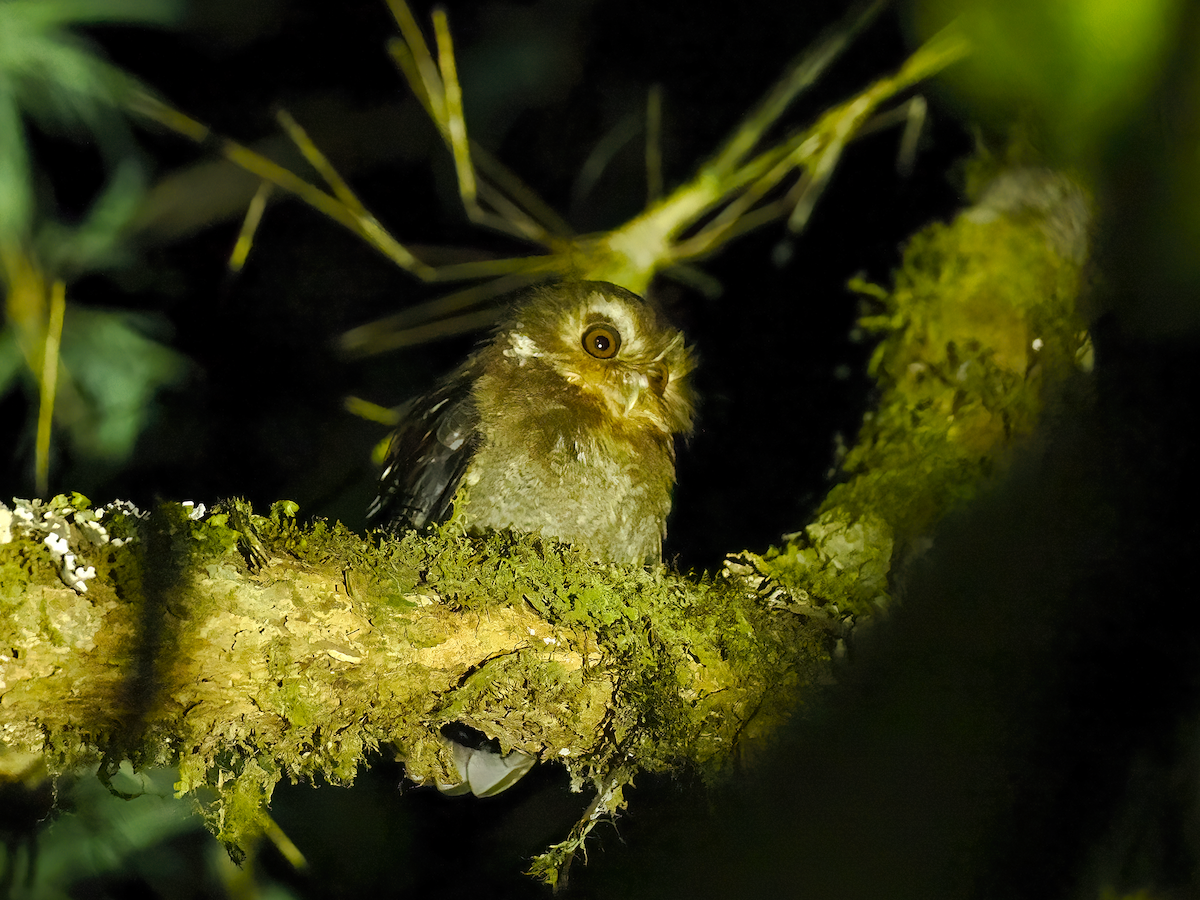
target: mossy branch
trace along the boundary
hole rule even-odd
[[[569,548],[510,533],[468,538],[449,525],[439,533],[359,537],[338,524],[296,522],[294,504],[276,504],[265,518],[234,502],[205,517],[190,505],[166,504],[147,518],[121,503],[97,512],[76,496],[0,509],[0,745],[43,755],[53,773],[96,761],[179,766],[179,793],[197,796],[215,833],[234,849],[269,827],[265,807],[279,778],[348,782],[376,748],[393,748],[416,781],[451,782],[459,780],[438,728],[451,720],[474,726],[502,744],[568,766],[576,786],[591,785],[598,801],[571,836],[534,865],[539,876],[554,882],[598,816],[622,804],[621,789],[638,771],[693,765],[712,775],[736,763],[828,678],[831,649],[855,621],[884,607],[895,588],[897,567],[947,512],[970,500],[1036,428],[1044,406],[1073,373],[1089,368],[1089,343],[1077,305],[1087,244],[1088,199],[1071,180],[1041,169],[1017,169],[996,177],[977,205],[949,224],[932,225],[911,241],[893,290],[858,283],[874,312],[862,324],[885,334],[870,365],[882,391],[815,522],[776,549],[731,557],[721,573],[699,577],[591,563]]]
[[[263,518],[238,501],[206,516],[199,507],[167,503],[148,515],[121,504],[95,511],[75,495],[0,510],[0,606],[4,611],[0,634],[0,737],[11,750],[41,754],[55,774],[102,761],[179,767],[178,793],[198,796],[213,832],[231,847],[244,846],[268,827],[265,807],[279,778],[349,783],[370,752],[382,748],[401,757],[412,780],[450,785],[461,780],[439,726],[456,721],[479,729],[511,748],[567,765],[577,786],[605,781],[614,770],[661,769],[692,763],[711,773],[728,766],[747,737],[784,718],[806,686],[822,678],[831,641],[825,625],[770,606],[744,578],[729,572],[696,580],[644,569],[593,564],[572,549],[509,533],[474,539],[445,529],[439,533],[360,537],[333,523],[296,523],[293,504],[279,503]]]
[[[784,547],[743,557],[807,604],[836,602],[841,610],[864,616],[887,604],[896,564],[921,547],[944,514],[967,503],[1001,471],[1012,450],[1036,434],[1045,408],[1072,374],[1091,371],[1091,343],[1079,298],[1084,290],[1091,218],[1089,197],[1079,184],[1062,174],[1035,167],[1016,167],[993,174],[977,204],[948,224],[934,223],[910,239],[892,291],[854,279],[850,285],[879,310],[860,319],[862,328],[883,334],[868,367],[880,390],[878,404],[866,413],[856,442],[841,462],[843,480],[828,493],[814,521]],[[854,577],[847,579],[847,553],[854,560]]]

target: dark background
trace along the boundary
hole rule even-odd
[[[160,311],[195,368],[181,391],[167,392],[132,458],[116,469],[73,456],[69,446],[57,445],[52,488],[149,503],[156,496],[208,501],[240,493],[261,507],[279,498],[295,499],[305,511],[359,525],[374,484],[368,451],[386,430],[354,419],[340,408],[346,394],[396,406],[463,357],[476,337],[363,360],[340,357],[334,344],[341,332],[447,290],[422,285],[342,229],[297,202],[279,198],[268,209],[246,269],[232,278],[225,267],[246,205],[229,204],[222,222],[172,206],[134,235],[143,256],[134,274],[89,278],[71,289],[72,302]],[[681,449],[680,484],[667,550],[684,568],[713,566],[728,550],[762,546],[800,525],[826,489],[835,432],[852,439],[865,404],[864,361],[870,348],[848,339],[858,308],[844,281],[859,271],[885,284],[904,236],[930,218],[950,216],[960,199],[946,169],[972,146],[958,124],[935,115],[913,176],[896,176],[897,130],[880,132],[853,146],[802,240],[787,240],[779,228],[764,229],[702,265],[724,289],[714,300],[664,281],[655,287],[702,355],[700,428]],[[739,16],[687,4],[573,3],[467,4],[450,9],[472,132],[583,232],[612,228],[641,209],[645,199],[642,120],[648,87],[658,82],[664,90],[663,156],[667,191],[690,177],[795,54],[841,11],[839,3],[797,8],[766,3]],[[192,22],[175,32],[108,28],[93,30],[111,57],[192,116],[246,145],[279,134],[272,113],[285,107],[313,134],[370,209],[404,242],[464,247],[482,254],[522,253],[530,249],[469,226],[460,210],[449,160],[384,50],[395,27],[383,0],[348,3],[195,4]],[[871,82],[907,55],[896,20],[888,17],[862,39],[787,121],[792,129]],[[71,153],[71,166],[57,166],[57,197],[65,215],[91,197],[99,182],[98,160],[56,143],[51,150]],[[620,126],[638,128],[586,197],[578,194],[579,171],[597,144]],[[188,141],[152,133],[144,141],[164,175],[203,158]],[[11,491],[31,494],[32,441],[9,450]],[[12,397],[4,416],[17,424],[37,413]],[[197,183],[184,199],[198,205],[215,180]]]
[[[1103,153],[1097,190],[1103,214],[1094,289],[1096,377],[1067,387],[1045,430],[981,502],[943,527],[905,585],[905,605],[858,646],[841,685],[797,727],[775,758],[715,792],[685,776],[639,780],[628,812],[590,843],[588,865],[573,869],[572,896],[1098,897],[1101,885],[1161,887],[1164,896],[1196,895],[1196,635],[1184,567],[1197,536],[1189,499],[1195,456],[1195,343],[1186,323],[1146,330],[1156,299],[1196,287],[1136,247],[1153,247],[1159,146],[1150,109]],[[225,268],[242,209],[140,231],[136,270],[85,278],[70,289],[72,303],[159,313],[192,365],[185,383],[159,396],[151,422],[127,462],[99,465],[56,445],[50,491],[79,490],[97,501],[247,497],[260,508],[281,497],[358,528],[374,485],[369,451],[385,432],[342,411],[346,394],[393,406],[431,382],[471,348],[472,337],[360,361],[339,355],[334,341],[342,331],[436,294],[309,208],[281,198],[269,208],[245,271],[233,278]],[[715,299],[662,282],[656,290],[700,350],[701,424],[682,452],[667,552],[683,568],[715,568],[726,551],[760,549],[802,525],[828,488],[836,435],[851,441],[871,396],[863,366],[871,347],[851,339],[858,302],[843,286],[857,272],[886,285],[907,234],[965,203],[954,171],[974,142],[957,106],[931,88],[932,118],[911,176],[895,174],[896,131],[879,132],[850,147],[803,236],[767,227],[703,264],[724,289]],[[841,3],[545,2],[457,4],[450,9],[472,133],[584,231],[614,227],[643,205],[642,138],[635,135],[584,197],[576,184],[587,154],[627,117],[639,118],[649,84],[663,85],[666,189],[686,179],[799,49],[843,9]],[[271,112],[283,105],[309,128],[367,205],[400,240],[513,254],[521,247],[467,226],[457,206],[451,166],[383,49],[394,29],[384,2],[210,2],[173,32],[107,27],[89,32],[111,57],[218,132],[249,144],[276,134]],[[309,875],[295,876],[268,850],[258,868],[303,896],[544,896],[545,890],[519,875],[527,858],[564,834],[587,799],[566,792],[563,773],[545,765],[501,798],[449,800],[424,790],[400,791],[402,768],[382,760],[351,790],[280,786],[272,812],[313,863]],[[913,46],[896,14],[885,14],[787,119],[793,128],[897,66]],[[75,144],[37,137],[63,216],[82,209],[100,181],[99,162]],[[33,404],[18,392],[0,400],[6,447],[3,493],[31,496]],[[94,880],[77,896],[172,896],[139,868]],[[142,142],[162,174],[183,170],[203,157],[181,138],[148,132]],[[211,871],[189,885],[193,897],[215,894]],[[186,856],[208,838],[146,851]]]

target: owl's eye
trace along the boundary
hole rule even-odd
[[[613,326],[606,324],[596,324],[587,328],[583,335],[582,342],[583,347],[588,354],[599,359],[610,359],[616,355],[621,345],[621,338],[619,333]]]

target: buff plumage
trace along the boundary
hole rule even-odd
[[[653,563],[659,561],[675,477],[674,435],[690,432],[695,406],[688,376],[695,360],[683,337],[652,304],[623,288],[604,282],[568,282],[536,289],[520,299],[486,343],[429,393],[410,402],[395,435],[369,519],[390,529],[417,527],[446,518],[457,496],[460,518],[474,530],[511,528],[578,545],[598,560]]]

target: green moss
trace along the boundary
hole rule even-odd
[[[982,203],[948,224],[934,223],[910,239],[892,291],[858,281],[850,286],[884,310],[862,317],[861,326],[884,334],[868,368],[882,391],[878,406],[866,415],[856,443],[842,461],[843,480],[828,493],[816,521],[785,545],[755,559],[757,567],[803,601],[862,617],[888,602],[887,579],[894,557],[920,547],[933,526],[953,509],[966,503],[1002,469],[1013,448],[1035,432],[1050,386],[1061,384],[1075,368],[1085,325],[1076,305],[1082,282],[1080,253],[1085,245],[1086,200],[1079,189],[1060,175],[1032,169],[1019,170],[983,193]]]
[[[194,551],[206,560],[216,560],[226,558],[237,548],[238,532],[230,526],[228,514],[216,513],[199,522],[186,521],[176,517],[176,521],[187,529],[195,543]]]
[[[237,775],[220,785],[220,801],[204,809],[205,820],[211,830],[224,845],[236,863],[245,859],[245,848],[250,847],[268,830],[271,822],[267,808],[280,774],[276,765],[267,757],[247,759]]]
[[[714,777],[729,759],[727,751],[754,710],[779,686],[779,702],[790,709],[794,699],[783,698],[786,688],[811,680],[813,674],[789,650],[805,625],[786,612],[769,613],[735,580],[707,578],[699,586],[663,570],[595,564],[571,548],[531,536],[504,533],[471,539],[451,528],[374,544],[383,560],[363,561],[375,571],[401,570],[413,591],[430,590],[462,611],[482,613],[503,606],[536,611],[546,622],[576,635],[581,645],[607,660],[602,672],[566,671],[539,647],[491,661],[470,674],[436,715],[435,722],[466,721],[498,739],[507,750],[529,734],[585,726],[571,744],[594,749],[586,757],[566,760],[581,775],[614,753],[582,712],[594,699],[595,678],[622,673],[605,720],[615,742],[634,740],[645,764],[659,768],[689,759],[707,766]],[[405,625],[406,636],[418,646],[436,646],[443,636],[438,624],[415,619]],[[824,637],[803,645],[818,660],[828,660]],[[698,683],[690,701],[680,699],[680,685]],[[411,584],[413,573],[422,573],[419,584]],[[773,618],[787,624],[766,627]]]

